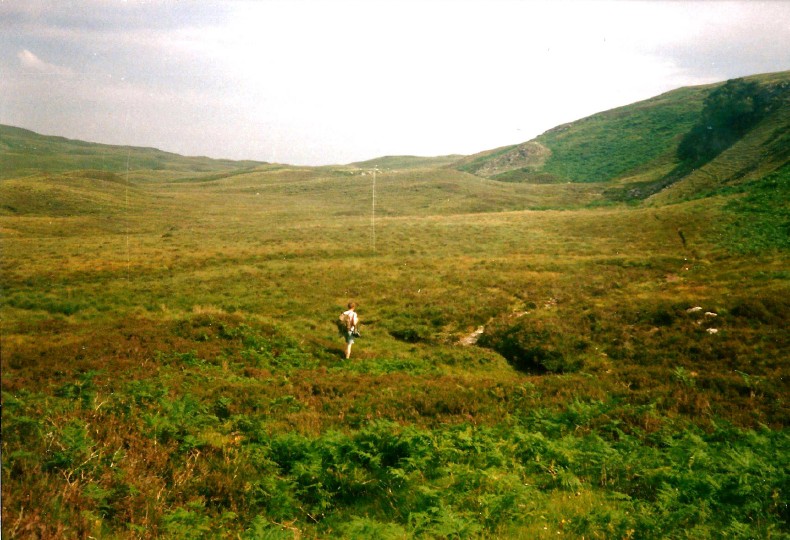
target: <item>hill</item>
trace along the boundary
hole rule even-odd
[[[263,163],[252,161],[242,161],[220,160],[203,157],[186,157],[152,148],[108,145],[68,139],[62,137],[41,135],[21,128],[0,125],[0,178],[22,175],[26,172],[60,172],[78,170],[95,170],[111,172],[118,174],[141,169],[174,173],[212,173],[254,168]]]
[[[683,139],[702,119],[708,97],[724,87],[726,83],[679,89],[648,100],[597,114],[550,130],[529,142],[485,152],[464,159],[456,165],[459,170],[502,181],[541,183],[553,182],[608,183],[614,186],[605,193],[611,200],[637,200],[652,197],[654,202],[668,202],[696,196],[720,187],[761,177],[783,166],[788,160],[790,121],[790,71],[745,78],[770,101],[764,116],[709,162],[679,171],[678,148]]]
[[[493,155],[488,152],[472,158],[458,167],[469,172],[488,171],[486,175],[496,179],[511,181],[566,182],[610,182],[637,168],[649,168],[657,161],[672,162],[680,137],[690,129],[700,114],[705,96],[712,86],[694,88],[682,88],[642,102],[593,115],[552,129],[530,142],[544,149],[541,161],[524,166],[520,159],[513,159],[513,164],[503,167],[490,167],[490,162],[519,154],[523,145],[500,148]]]

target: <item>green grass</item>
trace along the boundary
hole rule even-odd
[[[604,112],[552,129],[533,140],[550,151],[549,159],[542,159],[527,168],[507,171],[494,177],[501,180],[512,182],[554,183],[561,182],[590,183],[609,181],[663,164],[667,159],[671,161],[679,139],[696,122],[710,87],[681,89],[635,104]],[[458,168],[473,173],[486,167],[514,151],[518,146],[509,146],[476,155],[459,162]]]
[[[721,229],[721,242],[732,249],[745,252],[758,253],[773,250],[787,250],[790,246],[790,165],[786,165],[781,169],[763,178],[732,188],[723,188],[722,193],[735,193],[739,195],[727,203],[724,208],[729,213],[734,216],[734,220]]]
[[[667,154],[674,151],[679,137],[693,125],[702,107],[702,101],[707,93],[705,88],[677,90],[649,100],[589,117],[569,125],[553,129],[535,139],[552,150],[552,154],[541,171],[572,182],[602,182],[612,180],[645,166]]]

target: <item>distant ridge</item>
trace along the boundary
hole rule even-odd
[[[406,155],[404,156],[385,156],[364,161],[348,164],[351,166],[366,169],[372,169],[377,167],[383,169],[409,169],[430,167],[434,168],[457,164],[456,163],[465,156],[459,155],[454,155],[431,157],[412,156]]]
[[[18,175],[24,171],[35,172],[63,172],[75,170],[95,170],[121,173],[128,169],[135,170],[139,169],[175,171],[194,173],[221,172],[252,168],[266,164],[258,161],[237,161],[204,157],[187,157],[153,148],[143,147],[111,145],[68,139],[63,137],[42,135],[26,129],[10,126],[0,125],[0,176],[6,177],[10,174]]]

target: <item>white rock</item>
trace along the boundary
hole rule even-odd
[[[714,328],[708,328],[707,330],[708,334],[712,334],[711,335],[718,333],[718,329]]]
[[[699,306],[695,306],[686,310],[687,313],[693,313],[701,311],[703,308]]]

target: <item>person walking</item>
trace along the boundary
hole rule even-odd
[[[343,334],[346,342],[345,353],[345,358],[349,360],[351,353],[352,346],[354,343],[354,338],[359,336],[358,329],[359,321],[359,317],[356,312],[357,304],[354,302],[348,302],[348,309],[341,314],[341,319],[346,322]]]

